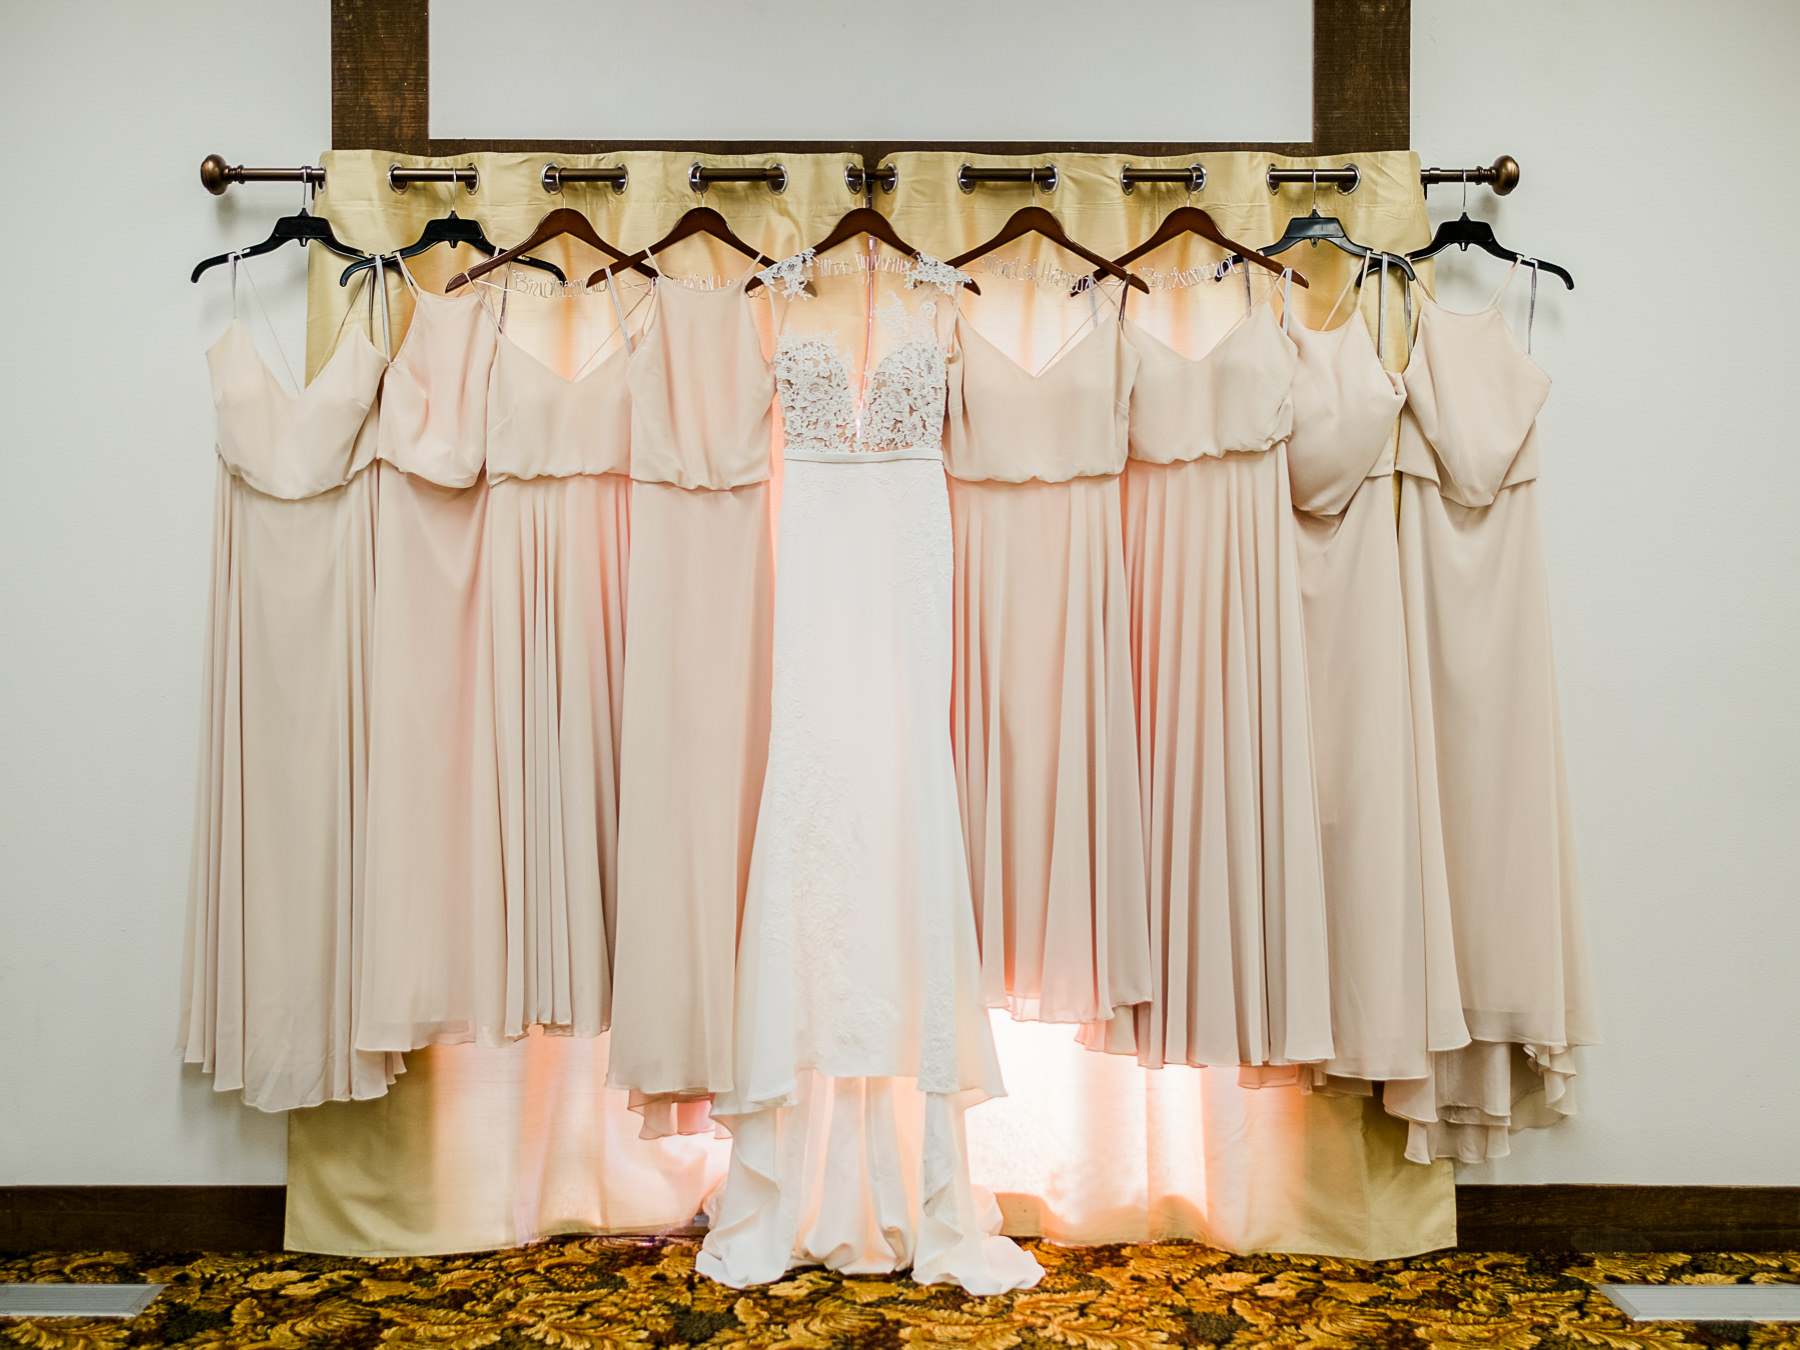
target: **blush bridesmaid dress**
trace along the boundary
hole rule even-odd
[[[375,595],[375,446],[386,357],[358,327],[343,336],[313,382],[296,392],[282,386],[235,315],[238,262],[233,261],[233,322],[207,352],[216,412],[218,465],[200,767],[183,982],[183,1057],[211,1074],[218,1091],[241,1091],[246,1104],[271,1112],[382,1095],[402,1068],[401,1055],[353,1048],[364,903],[370,645]],[[385,277],[378,272],[364,283],[381,302],[384,341],[387,329]]]
[[[1327,1061],[1333,1056],[1328,948],[1296,535],[1286,459],[1297,352],[1265,299],[1256,301],[1246,277],[1243,312],[1216,342],[1191,356],[1127,318],[1124,335],[1141,363],[1130,394],[1130,457],[1124,477],[1125,536],[1156,983],[1129,1033],[1143,1065],[1244,1066],[1246,1083],[1292,1081],[1295,1065]],[[1183,349],[1203,347],[1202,310],[1193,310],[1194,324],[1175,323]],[[1123,1025],[1109,1030],[1107,1049],[1125,1048]]]
[[[1428,1078],[1432,1053],[1468,1044],[1456,974],[1442,836],[1435,795],[1434,746],[1414,738],[1395,516],[1394,429],[1405,394],[1400,376],[1387,370],[1356,306],[1335,327],[1332,322],[1362,278],[1353,273],[1319,330],[1304,326],[1284,305],[1284,325],[1298,352],[1293,387],[1293,424],[1286,455],[1294,508],[1324,872],[1334,1055],[1311,1074],[1312,1085],[1366,1093],[1373,1082]]]
[[[1138,357],[1122,336],[1115,299],[1090,289],[1070,299],[1066,287],[1028,296],[1031,305],[1073,332],[1045,367],[1028,371],[959,313],[948,374],[949,410],[945,455],[954,532],[956,637],[951,721],[981,951],[983,997],[1020,1020],[1092,1026],[1149,998],[1153,990],[1119,489],[1127,450],[1126,418]],[[1005,278],[986,280],[991,295]]]
[[[631,405],[632,544],[620,754],[620,805],[615,987],[607,1085],[630,1091],[647,1136],[709,1130],[709,1098],[733,1087],[732,1029],[737,943],[768,744],[773,589],[770,496],[774,379],[745,285],[747,275],[716,290],[695,289],[667,275],[655,281],[649,320],[626,365]]]
[[[1436,782],[1428,790],[1439,804],[1462,1009],[1473,1043],[1435,1056],[1434,1077],[1384,1094],[1389,1110],[1410,1120],[1408,1156],[1420,1161],[1445,1155],[1472,1162],[1508,1153],[1510,1130],[1552,1124],[1573,1112],[1574,1048],[1599,1041],[1582,922],[1551,642],[1548,590],[1536,500],[1540,457],[1536,420],[1551,380],[1515,336],[1498,306],[1517,263],[1487,306],[1475,312],[1448,311],[1424,295],[1406,377],[1398,456],[1401,484],[1399,548],[1416,735],[1435,751]]]

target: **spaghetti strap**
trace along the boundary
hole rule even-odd
[[[378,296],[380,302],[384,360],[392,361],[390,319],[386,293],[386,278],[382,255],[376,254],[373,267],[365,271],[358,277],[370,303],[370,340],[372,345],[375,305]],[[332,349],[335,351],[354,305],[353,301],[347,304],[332,341]],[[281,346],[277,338],[278,351]],[[283,352],[284,365],[287,360]]]
[[[250,271],[246,265],[244,275],[289,379],[291,385],[297,392],[303,388],[301,382],[295,377],[278,334]],[[236,286],[238,269],[244,255],[240,252],[233,252],[231,256],[231,289],[234,321],[238,321],[237,290]]]
[[[1506,274],[1488,302],[1483,308],[1491,309],[1497,306],[1509,287],[1522,259],[1515,259]]]
[[[617,287],[610,265],[603,269],[606,277],[606,287],[616,313],[621,338],[628,360],[632,353],[633,346],[627,326],[625,312],[618,298]]]
[[[403,257],[397,252],[393,257],[394,264],[408,287],[416,295],[421,292],[421,288],[406,266]]]

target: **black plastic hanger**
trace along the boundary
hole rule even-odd
[[[1291,217],[1280,239],[1261,250],[1265,255],[1277,255],[1298,244],[1328,242],[1352,256],[1371,259],[1378,263],[1385,258],[1390,266],[1401,271],[1410,279],[1417,279],[1407,255],[1374,250],[1351,239],[1337,217],[1321,215],[1317,203],[1317,185],[1315,177],[1313,203],[1309,215]]]
[[[385,256],[385,262],[414,257],[425,252],[439,244],[468,245],[490,258],[500,251],[497,245],[487,238],[478,220],[461,218],[453,208],[448,215],[427,221],[416,242]],[[346,285],[358,273],[376,265],[373,256],[357,260],[344,270],[339,285]],[[567,280],[562,271],[549,261],[527,257],[517,259],[521,264],[549,271],[559,282]]]
[[[1471,245],[1503,260],[1530,265],[1560,278],[1569,290],[1573,290],[1574,284],[1571,274],[1560,266],[1538,259],[1529,258],[1500,244],[1489,222],[1469,217],[1466,207],[1466,180],[1464,210],[1456,220],[1441,222],[1428,245],[1407,255],[1413,261],[1428,260],[1454,244],[1466,251]]]
[[[316,241],[341,256],[359,260],[369,256],[338,241],[327,218],[310,215],[303,197],[302,207],[293,215],[276,220],[268,238],[257,244],[203,260],[193,270],[190,280],[196,283],[209,268],[229,262],[232,257],[247,258],[272,252],[290,241],[306,244]]]

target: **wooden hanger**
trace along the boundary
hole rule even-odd
[[[491,271],[515,261],[555,237],[567,235],[617,259],[623,256],[621,251],[601,238],[586,217],[569,207],[558,207],[545,215],[527,238],[519,244],[453,277],[445,287],[445,292],[449,293]],[[650,269],[638,268],[648,274]]]
[[[1231,256],[1260,266],[1277,273],[1288,271],[1282,264],[1225,236],[1208,212],[1191,205],[1182,205],[1170,212],[1149,239],[1115,260],[1115,266],[1124,267],[1166,243],[1184,234],[1195,234],[1221,247]],[[1293,282],[1302,287],[1308,287],[1307,279],[1297,271],[1292,271]]]
[[[467,245],[489,257],[499,252],[498,246],[488,239],[478,220],[461,218],[453,208],[446,216],[434,218],[426,223],[417,240],[394,253],[385,255],[384,262],[417,256],[442,243]],[[351,264],[341,275],[340,285],[344,287],[355,274],[375,266],[375,259],[369,256]],[[524,257],[517,260],[525,265],[551,272],[559,282],[567,280],[561,270],[546,260]]]
[[[822,254],[859,235],[867,235],[910,257],[919,257],[921,252],[897,234],[888,218],[865,204],[852,209],[843,216],[825,238],[810,247],[814,254]],[[760,277],[752,277],[745,288],[752,291],[762,283]],[[964,282],[965,288],[976,294],[981,293],[973,280]]]
[[[664,238],[645,249],[622,258],[611,270],[617,270],[629,267],[653,276],[658,272],[644,264],[646,259],[694,235],[703,233],[719,239],[765,267],[774,265],[774,261],[740,238],[731,230],[724,217],[711,207],[697,206],[686,212]],[[600,269],[588,277],[588,285],[593,286],[606,278],[607,269]]]
[[[1028,206],[1015,212],[995,236],[982,244],[949,261],[949,265],[962,270],[969,263],[1029,233],[1039,234],[1095,267],[1100,274],[1104,274],[1147,293],[1149,288],[1144,281],[1117,264],[1099,255],[1070,239],[1054,215],[1042,207]]]

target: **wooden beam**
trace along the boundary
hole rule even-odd
[[[1410,0],[1314,0],[1313,35],[1313,146],[1309,153],[1316,156],[1410,148]]]
[[[382,149],[411,154],[429,154],[429,0],[331,0],[332,144],[334,148]]]

